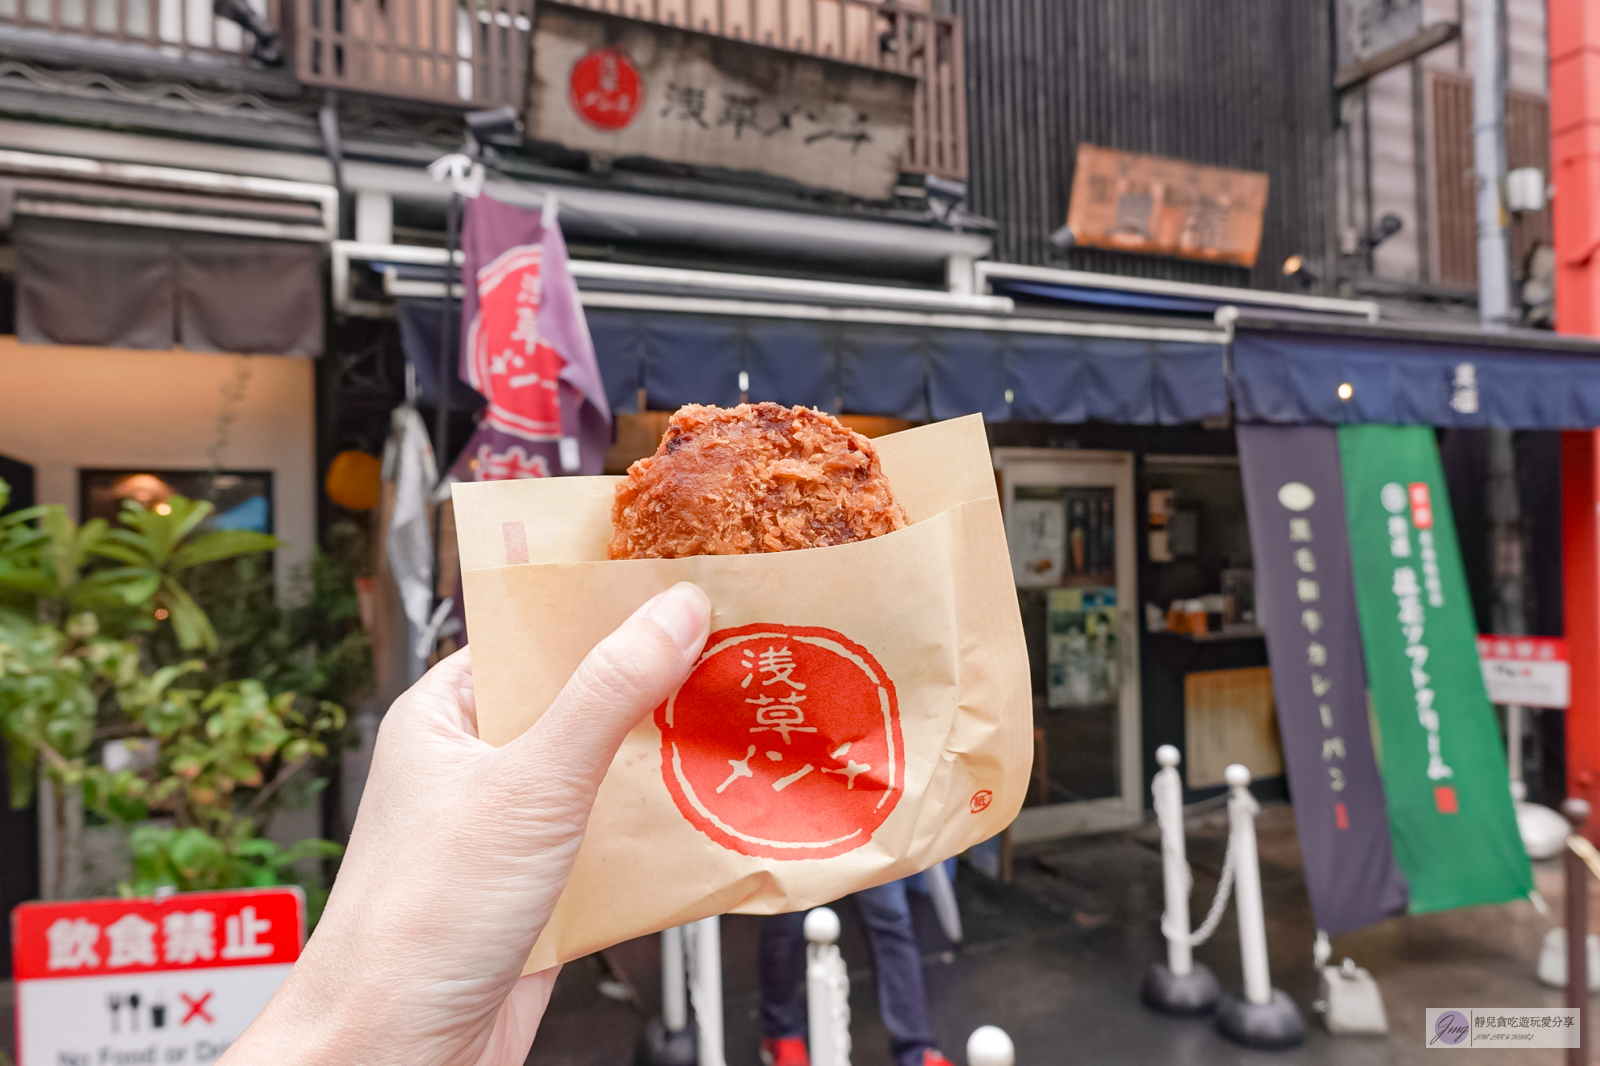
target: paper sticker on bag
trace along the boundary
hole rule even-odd
[[[756,624],[712,633],[701,659],[678,692],[655,712],[662,737],[662,773],[683,817],[713,840],[741,854],[779,859],[825,858],[860,848],[891,813],[902,791],[899,711],[892,682],[868,651],[830,629]]]

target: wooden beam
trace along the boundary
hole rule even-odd
[[[1334,83],[1336,90],[1341,91],[1357,86],[1390,69],[1408,63],[1424,54],[1457,38],[1460,34],[1460,25],[1454,22],[1442,22],[1429,25],[1413,36],[1360,62],[1341,69],[1336,73]]]

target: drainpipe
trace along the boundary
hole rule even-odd
[[[1555,192],[1552,203],[1556,280],[1556,326],[1563,333],[1600,336],[1600,266],[1594,259],[1600,244],[1600,7],[1585,0],[1548,0],[1548,25],[1552,176]],[[1565,432],[1562,453],[1565,631],[1569,646],[1571,702],[1567,717],[1567,794],[1600,805],[1600,634],[1600,430]],[[1595,840],[1599,818],[1588,823],[1587,834]]]

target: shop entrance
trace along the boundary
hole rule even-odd
[[[994,455],[1031,668],[1035,734],[1035,761],[1026,805],[1009,830],[1014,843],[1137,825],[1141,815],[1140,712],[1132,454],[1121,452],[996,448]]]

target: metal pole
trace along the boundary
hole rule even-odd
[[[686,967],[684,951],[684,932],[682,927],[672,927],[661,932],[662,1015],[664,1028],[670,1033],[679,1033],[687,1027],[687,1000]]]
[[[1161,766],[1152,783],[1153,801],[1160,831],[1165,905],[1163,929],[1167,942],[1169,970],[1176,976],[1187,976],[1193,969],[1190,920],[1189,887],[1186,871],[1186,847],[1182,809],[1182,783],[1177,767],[1182,756],[1174,745],[1163,745],[1156,751],[1156,759]]]
[[[1262,1005],[1271,1003],[1272,995],[1264,923],[1264,910],[1257,852],[1254,818],[1259,808],[1248,788],[1251,778],[1249,769],[1239,763],[1226,767],[1225,777],[1231,791],[1228,803],[1230,826],[1230,846],[1234,856],[1235,897],[1245,997],[1251,1004]]]
[[[1523,756],[1522,751],[1523,707],[1509,703],[1505,708],[1510,788],[1513,800],[1520,803],[1526,800],[1526,787],[1523,777]]]
[[[433,445],[438,474],[442,478],[447,474],[452,457],[446,452],[450,376],[455,373],[458,353],[452,341],[459,332],[458,323],[459,313],[454,301],[455,264],[454,259],[459,241],[458,230],[459,196],[452,188],[447,207],[445,285],[442,303],[438,364],[436,371],[436,414]],[[433,506],[432,529],[432,564],[429,576],[430,588],[430,613],[443,598],[438,588],[440,570],[443,506]]]
[[[1499,41],[1498,0],[1474,0],[1473,25],[1474,78],[1473,83],[1473,136],[1476,189],[1480,320],[1485,329],[1505,329],[1509,312],[1509,270],[1499,184],[1504,170],[1503,125],[1503,99]]]
[[[446,257],[439,348],[439,361],[436,371],[437,404],[435,424],[434,447],[443,473],[452,458],[447,454],[445,437],[448,425],[448,398],[451,375],[455,372],[458,355],[457,346],[451,343],[459,332],[457,318],[459,313],[454,296],[456,277],[455,256],[459,242],[459,195],[452,189],[447,206],[446,227]]]
[[[1588,906],[1588,879],[1591,875],[1582,857],[1569,846],[1565,851],[1565,921],[1567,933],[1567,981],[1565,1006],[1579,1010],[1579,1047],[1567,1049],[1566,1066],[1587,1066],[1588,1058],[1587,1019],[1585,1012],[1588,1002],[1587,944],[1589,923]],[[1574,834],[1580,834],[1591,813],[1590,804],[1583,800],[1569,797],[1562,805],[1562,812],[1568,821]]]
[[[724,1052],[723,999],[721,975],[720,920],[714,916],[693,923],[692,944],[694,967],[691,977],[691,987],[699,1037],[698,1058],[699,1066],[725,1066]]]

